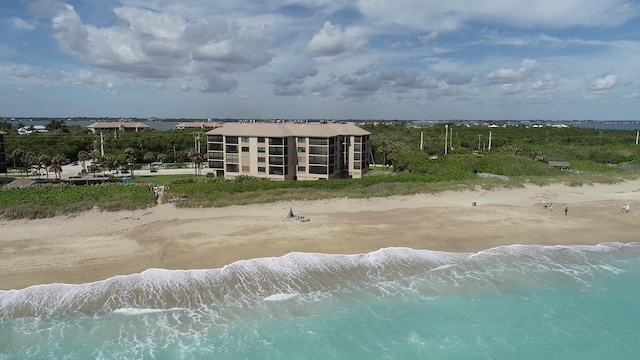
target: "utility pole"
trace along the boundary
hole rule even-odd
[[[100,132],[101,146],[101,156],[104,157],[104,143],[103,132]]]
[[[489,135],[488,150],[489,153],[491,150],[492,133],[490,130]]]
[[[447,141],[449,136],[448,133],[448,124],[445,124],[445,147],[444,152],[445,156],[447,154],[448,146]]]

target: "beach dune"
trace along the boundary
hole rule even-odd
[[[281,256],[291,252],[340,253],[344,254],[365,253],[388,247],[399,247],[454,252],[476,252],[502,245],[521,244],[562,245],[593,245],[604,242],[637,242],[638,216],[634,210],[640,194],[640,180],[610,185],[602,184],[573,187],[557,184],[544,187],[529,185],[523,188],[450,192],[363,199],[336,199],[284,202],[215,208],[179,209],[168,203],[144,210],[113,212],[90,211],[71,216],[32,220],[0,220],[0,290],[19,289],[38,284],[55,283],[83,283],[101,280],[115,276],[141,272],[149,268],[180,269],[210,269],[223,267],[236,261],[262,257]],[[311,218],[309,222],[285,220],[290,207],[296,213]],[[630,213],[621,212],[621,204],[630,204]]]

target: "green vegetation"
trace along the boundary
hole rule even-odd
[[[407,163],[413,171],[399,172],[384,168],[373,168],[370,174],[361,179],[337,179],[326,181],[291,181],[279,182],[245,176],[240,176],[233,180],[209,177],[195,177],[175,180],[170,185],[163,200],[178,199],[175,205],[186,207],[218,207],[256,203],[298,200],[314,200],[326,198],[355,198],[378,197],[476,189],[509,188],[521,187],[527,184],[546,185],[553,183],[563,183],[570,186],[579,186],[597,183],[615,183],[638,178],[640,174],[637,170],[629,171],[619,166],[609,166],[606,171],[596,171],[582,172],[560,170],[523,157],[507,155],[484,156],[474,155],[452,155],[431,159],[412,153],[399,157],[398,162],[406,161],[404,156],[411,158]],[[486,173],[508,176],[508,181],[495,177],[480,178],[475,172]],[[585,168],[592,163],[581,164]]]
[[[175,163],[192,161],[193,154],[188,152],[194,148],[195,132],[191,130],[173,130],[163,131],[148,129],[141,132],[111,132],[103,134],[102,138],[97,134],[93,134],[85,128],[76,125],[68,126],[61,120],[54,119],[45,127],[50,131],[46,133],[33,133],[26,135],[21,135],[8,123],[0,121],[0,129],[6,132],[5,141],[7,160],[9,166],[23,171],[27,168],[34,165],[48,165],[54,156],[63,160],[76,161],[91,160],[98,165],[98,170],[103,169],[109,170],[134,162],[133,168],[156,161]],[[206,136],[200,136],[201,147],[206,149]],[[104,147],[105,156],[100,155]]]
[[[48,184],[20,189],[0,189],[0,217],[8,219],[25,218],[42,218],[75,213],[94,208],[107,211],[128,210],[145,208],[154,205],[156,201],[153,191],[146,185],[105,184],[101,185],[74,186],[62,184]]]
[[[203,207],[342,197],[358,198],[460,190],[522,187],[527,184],[543,185],[557,183],[578,186],[595,183],[614,183],[638,178],[640,174],[640,146],[635,145],[635,131],[513,126],[505,127],[468,126],[448,124],[448,134],[443,124],[420,128],[410,128],[401,122],[371,122],[362,127],[372,133],[372,153],[375,164],[390,166],[374,166],[368,175],[361,179],[336,179],[325,181],[272,181],[245,176],[230,180],[193,174],[179,175],[134,176],[136,181],[147,185],[53,186],[19,190],[1,190],[0,195],[0,216],[6,218],[31,218],[71,213],[95,207],[106,210],[129,209],[152,206],[155,200],[148,186],[169,185],[162,202],[175,201],[176,206]],[[125,163],[147,163],[159,158],[171,162],[190,161],[198,165],[205,161],[192,152],[194,137],[190,131],[151,131],[124,134],[105,140],[105,149],[109,149],[104,159],[94,159],[106,168]],[[53,144],[62,149],[69,147],[70,160],[92,159],[100,136],[89,134],[64,132],[63,128],[49,134],[7,135],[7,152],[9,165],[45,164],[55,175],[62,158],[42,156],[55,153]],[[563,170],[548,166],[549,161],[570,162],[570,170]],[[477,172],[508,176],[508,180],[495,177],[478,177]],[[448,146],[446,156],[444,149],[446,133]],[[177,149],[174,158],[173,145]],[[421,137],[424,141],[420,151]]]

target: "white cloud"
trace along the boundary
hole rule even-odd
[[[13,76],[25,79],[34,79],[43,80],[45,84],[54,83],[61,83],[79,86],[97,92],[110,92],[115,91],[115,86],[113,82],[106,80],[103,76],[97,75],[90,71],[85,70],[81,70],[74,72],[70,72],[62,70],[52,70],[39,67],[35,67],[27,65],[16,65],[10,71]]]
[[[307,54],[314,57],[331,57],[339,55],[346,52],[356,52],[363,49],[367,42],[363,29],[356,27],[348,27],[344,30],[338,25],[333,25],[330,21],[326,21],[321,30],[317,32],[309,42],[306,49]]]
[[[603,1],[599,0],[535,0],[525,1],[499,0],[451,0],[447,1],[435,0],[397,0],[392,2],[384,0],[358,0],[358,10],[373,23],[372,27],[398,26],[415,29],[449,31],[459,30],[465,23],[475,20],[512,25],[528,28],[538,27],[567,28],[578,26],[612,26],[619,25],[637,15],[637,7],[624,0]]]
[[[534,90],[550,90],[556,88],[558,85],[557,80],[557,76],[551,74],[547,74],[541,79],[539,79],[534,82],[530,87]]]
[[[636,92],[635,92],[631,94],[630,94],[625,97],[626,100],[633,101],[633,102],[640,101],[640,93]]]
[[[491,72],[491,73],[486,76],[490,84],[509,84],[520,81],[524,80],[532,76],[537,70],[539,66],[535,60],[530,59],[526,59],[521,62],[521,67],[517,68],[500,68]]]
[[[522,92],[524,88],[521,84],[503,84],[502,87],[502,94],[505,95],[514,95]]]
[[[192,75],[200,76],[207,83],[220,84],[220,81],[211,81],[210,74],[235,74],[252,70],[270,62],[274,55],[266,49],[270,40],[264,29],[244,27],[232,22],[220,21],[211,23],[204,21],[192,23],[173,15],[125,6],[113,10],[118,22],[109,27],[99,28],[92,25],[84,24],[72,6],[47,7],[56,11],[51,20],[54,37],[63,50],[98,67],[145,78],[168,78],[173,76]],[[217,87],[204,86],[205,89],[236,88],[227,83],[227,86]]]
[[[32,21],[26,21],[20,18],[16,17],[11,17],[13,18],[10,18],[6,21],[9,26],[15,30],[26,31],[34,30],[36,27],[36,22]]]
[[[419,36],[418,37],[419,41],[423,44],[426,44],[431,41],[437,38],[439,34],[439,32],[437,31],[433,31],[428,34]]]
[[[229,92],[234,91],[237,87],[239,82],[235,79],[229,78],[224,78],[215,74],[211,74],[203,79],[200,88],[200,92],[210,93],[214,93]]]
[[[612,74],[609,74],[602,77],[598,78],[594,81],[591,84],[587,89],[598,92],[603,91],[609,90],[615,88],[618,84],[618,80],[616,76]]]

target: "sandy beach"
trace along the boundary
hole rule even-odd
[[[639,241],[637,204],[640,194],[640,180],[611,185],[600,184],[571,187],[562,185],[534,186],[511,190],[445,192],[434,195],[420,195],[365,199],[338,199],[286,202],[217,208],[179,209],[170,203],[139,211],[108,212],[92,211],[70,216],[33,220],[0,220],[0,290],[19,289],[38,284],[55,283],[87,283],[115,276],[141,272],[149,268],[180,269],[205,269],[220,268],[236,261],[262,257],[281,256],[291,252],[341,253],[365,253],[388,247],[400,247],[455,252],[476,252],[502,245],[518,244],[571,245],[579,244],[590,245],[612,241],[628,243]],[[311,218],[309,222],[289,221],[285,219],[290,207],[296,213]],[[630,213],[621,212],[621,205],[630,203]]]

